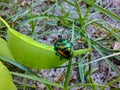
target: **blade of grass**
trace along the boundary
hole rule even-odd
[[[41,14],[44,15],[53,10],[54,9],[56,5],[56,1],[55,0],[55,4],[51,6],[46,10]]]
[[[107,31],[112,35],[114,36],[115,39],[116,37],[116,41],[117,39],[120,43],[120,39],[119,34],[118,36],[114,29],[109,23],[105,22],[103,23],[106,23],[108,26],[109,24],[109,26],[112,30],[107,29],[106,26],[104,26],[98,23],[96,23],[94,24],[102,28]]]
[[[105,47],[96,41],[92,39],[91,38],[91,42],[95,45],[96,45],[100,46],[102,50],[106,50],[108,52],[120,52],[120,50],[117,50],[109,49]]]
[[[42,83],[51,85],[63,88],[63,86],[54,82],[49,81],[41,78],[36,74],[29,69],[22,65],[8,58],[1,56],[0,55],[0,59],[9,63],[19,68],[24,71],[28,74],[29,74],[31,75],[27,75],[13,72],[12,74],[16,75],[27,78],[28,76],[29,79],[36,80],[38,79],[39,82],[43,82]],[[29,78],[29,76],[30,76],[30,77]]]
[[[81,0],[83,1],[89,5],[92,5],[93,6],[101,12],[102,12],[108,16],[113,18],[110,19],[114,18],[118,20],[119,21],[120,21],[120,17],[113,13],[103,8],[98,5],[97,5],[89,0]]]
[[[61,8],[62,13],[64,16],[65,18],[67,16],[67,12],[66,12],[64,7],[60,1],[58,1]]]
[[[51,19],[57,21],[55,20],[59,20],[59,18],[54,16],[41,15],[34,15],[33,17],[28,19],[24,19],[23,25],[24,23],[28,23],[32,21],[36,20],[40,19],[38,20],[45,19]]]
[[[83,18],[85,20],[87,20],[92,7],[93,6],[89,6],[87,9]]]
[[[13,65],[19,68],[24,71],[28,74],[35,76],[39,76],[37,75],[29,69],[22,65],[16,62],[14,61],[16,60],[12,60],[8,58],[1,56],[0,55],[0,59]]]
[[[88,47],[90,48],[92,48],[92,46],[91,41],[89,36],[87,35],[88,38],[87,39]],[[92,53],[92,49],[90,50],[90,54],[88,56],[88,62],[91,62],[92,60],[92,55],[93,57]],[[87,72],[88,75],[91,75],[92,69],[92,64],[89,64],[89,68]]]
[[[105,60],[111,68],[115,71],[116,75],[120,76],[120,72],[119,71],[113,64],[110,60],[106,58]],[[98,47],[94,46],[93,46],[99,53],[102,57],[105,57],[105,55]]]
[[[0,2],[9,3],[13,0],[0,0]]]
[[[105,87],[105,88],[110,86],[105,85],[97,84],[86,83],[84,84],[77,84],[69,87],[69,89],[71,89],[75,87],[80,86],[86,87],[93,86]]]
[[[74,4],[67,0],[64,0],[64,1],[73,6],[76,6]]]
[[[27,85],[25,86],[31,88],[35,89],[36,87],[36,85],[25,84]],[[12,81],[19,85],[22,85],[23,83],[23,82],[16,80],[14,80]]]
[[[113,80],[112,81],[106,84],[107,86],[110,86],[113,85],[114,83],[116,83],[116,82],[120,82],[120,78]],[[103,87],[100,90],[105,90],[106,87]],[[120,89],[117,89],[117,90],[120,90]],[[115,89],[116,90],[116,89]]]
[[[74,0],[75,5],[79,16],[79,24],[82,26],[84,26],[84,22],[81,11],[79,4],[80,3],[76,0]]]
[[[63,86],[57,83],[49,81],[46,79],[42,79],[38,77],[30,75],[26,75],[21,73],[13,72],[11,72],[12,75],[16,75],[17,76],[26,78],[37,81],[41,83],[42,83],[54,86],[58,87],[63,88]]]
[[[24,11],[20,11],[16,14],[11,17],[11,18],[13,22],[18,20],[18,19],[23,17],[29,13],[31,11],[29,10],[22,10]]]
[[[23,90],[26,90],[26,86],[27,82],[26,84],[27,80],[25,77],[23,80],[24,85],[23,83]]]
[[[84,79],[85,81],[84,76],[84,66],[82,62],[80,59],[81,62],[78,63],[79,70],[79,74],[81,82],[84,83]]]
[[[92,84],[95,84],[95,83],[91,76],[88,77],[88,82]],[[92,85],[90,88],[93,90],[97,90],[98,86],[94,85]]]
[[[116,40],[120,42],[120,36],[113,30],[110,31],[112,35],[116,38]]]
[[[88,65],[88,64],[96,62],[102,60],[115,56],[120,55],[120,52],[116,53],[114,53],[107,56],[102,57],[95,60],[93,60],[90,62],[83,64],[84,65]]]
[[[16,21],[19,25],[19,27],[24,28],[29,34],[31,31],[27,26],[26,28],[25,24],[23,24],[23,22],[18,21],[20,22]]]

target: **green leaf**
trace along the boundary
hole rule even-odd
[[[54,48],[55,47],[51,46],[37,42],[32,39],[29,37],[25,35],[21,34],[18,32],[12,29],[9,29],[8,32],[8,44],[11,52],[16,61],[18,61],[18,62],[23,64],[29,67],[38,68],[38,69],[45,68],[50,68],[59,66],[65,62],[68,60],[60,60],[60,57],[56,55],[55,54]],[[82,49],[80,50],[76,50],[74,54],[75,56],[78,55],[87,53],[90,49]]]
[[[78,64],[79,70],[79,74],[81,82],[84,83],[84,67],[82,62],[81,60]]]
[[[0,39],[0,55],[8,58],[13,59],[13,58],[9,50],[7,42],[1,38]]]
[[[17,90],[17,89],[12,80],[11,74],[10,73],[7,68],[3,65],[1,61],[0,62],[0,90]]]
[[[56,55],[54,50],[54,46],[52,46],[40,43],[27,36],[20,33],[10,28],[8,24],[3,20],[5,19],[0,18],[1,21],[7,26],[8,30],[8,46],[13,57],[17,62],[29,67],[39,69],[45,69],[50,68],[57,67],[64,63],[64,62],[69,61],[64,59],[60,60],[60,57]],[[75,56],[82,54],[84,54],[90,51],[91,49],[89,48],[87,49],[75,50],[74,55]]]

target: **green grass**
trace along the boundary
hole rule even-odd
[[[10,72],[15,76],[27,78],[42,83],[46,86],[48,90],[53,90],[52,86],[64,89],[64,90],[68,90],[71,88],[80,87],[80,86],[88,88],[91,90],[96,90],[100,87],[100,90],[105,90],[105,88],[109,87],[115,83],[119,82],[120,81],[119,77],[120,75],[119,70],[115,67],[114,63],[110,61],[110,57],[112,57],[119,61],[120,60],[118,55],[120,50],[114,50],[108,47],[115,42],[120,41],[120,38],[119,33],[120,29],[116,30],[116,26],[107,21],[107,19],[108,19],[112,20],[112,22],[119,22],[120,24],[120,16],[117,15],[111,12],[112,9],[107,10],[109,9],[104,8],[97,3],[100,3],[93,0],[74,0],[71,2],[68,0],[56,0],[52,3],[49,4],[49,0],[43,5],[39,2],[44,3],[40,0],[35,1],[37,2],[30,1],[32,2],[28,5],[24,4],[23,6],[18,2],[10,1],[4,2],[4,0],[0,2],[5,4],[1,5],[0,6],[0,16],[2,16],[8,23],[12,28],[19,31],[23,33],[31,36],[37,41],[44,36],[50,36],[59,33],[59,34],[63,31],[56,29],[56,27],[60,27],[63,29],[65,29],[64,34],[67,36],[71,36],[71,40],[73,43],[77,43],[79,46],[83,46],[84,48],[88,47],[94,49],[85,55],[82,55],[78,57],[77,56],[78,60],[76,63],[72,63],[72,59],[71,61],[70,59],[68,65],[59,67],[60,68],[66,68],[67,66],[67,70],[64,84],[58,84],[54,82],[42,79],[42,78],[36,75],[37,73],[33,74],[33,72],[29,69],[23,66],[18,63],[10,61],[5,58],[1,57],[0,58],[12,64],[25,71],[27,74],[22,73]],[[113,81],[109,81],[105,82],[102,84],[98,84],[94,81],[92,77],[91,77],[95,72],[93,68],[93,63],[95,62],[99,63],[100,60],[104,60],[109,66],[115,72],[117,79]],[[88,30],[90,26],[102,29],[107,33],[109,33],[105,35],[108,37],[111,37],[110,40],[106,40],[106,38],[102,37],[94,37],[96,38],[91,37],[87,30]],[[71,73],[71,68],[77,66],[79,70],[79,77],[80,83],[72,86],[69,86],[70,75]],[[6,37],[7,37],[6,33],[7,31],[4,25],[0,23],[0,37],[3,37],[7,39]],[[93,50],[94,50],[102,57],[95,59],[93,57],[94,53]],[[23,85],[23,90],[27,90],[26,89],[28,86],[25,79],[25,83]],[[108,17],[106,19],[102,18],[102,15]],[[95,14],[99,16],[98,18],[93,17]],[[67,10],[65,4],[63,3],[67,3],[68,7]],[[77,41],[81,41],[83,43],[78,43]],[[9,10],[9,13],[5,12],[5,11]],[[72,15],[76,15],[75,19]],[[86,64],[84,61],[87,60]]]

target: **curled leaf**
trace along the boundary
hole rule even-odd
[[[65,62],[68,60],[63,59],[65,60],[60,60],[60,57],[56,55],[55,54],[54,48],[55,47],[51,46],[37,42],[31,38],[16,31],[12,29],[9,29],[8,32],[8,44],[11,52],[13,56],[16,61],[25,65],[29,67],[38,68],[36,69],[50,68],[59,66]],[[80,50],[75,50],[75,52],[74,56],[86,53],[91,49],[82,49]]]
[[[51,46],[37,42],[31,38],[16,31],[10,28],[8,24],[5,21],[5,20],[0,17],[0,20],[7,26],[8,30],[8,47],[14,59],[15,60],[20,63],[26,66],[33,68],[40,69],[44,69],[56,67],[60,66],[62,64],[68,60],[63,59],[61,60],[60,61],[60,57],[56,55],[55,54],[54,48],[55,47]],[[92,49],[88,48],[87,49],[75,50],[74,52],[74,56],[81,55],[79,54],[84,54],[90,51]]]

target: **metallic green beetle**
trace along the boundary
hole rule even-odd
[[[72,43],[65,39],[61,39],[57,40],[54,44],[54,50],[56,51],[56,55],[60,56],[60,59],[65,58],[66,59],[70,59],[73,55],[73,50],[74,48]]]

